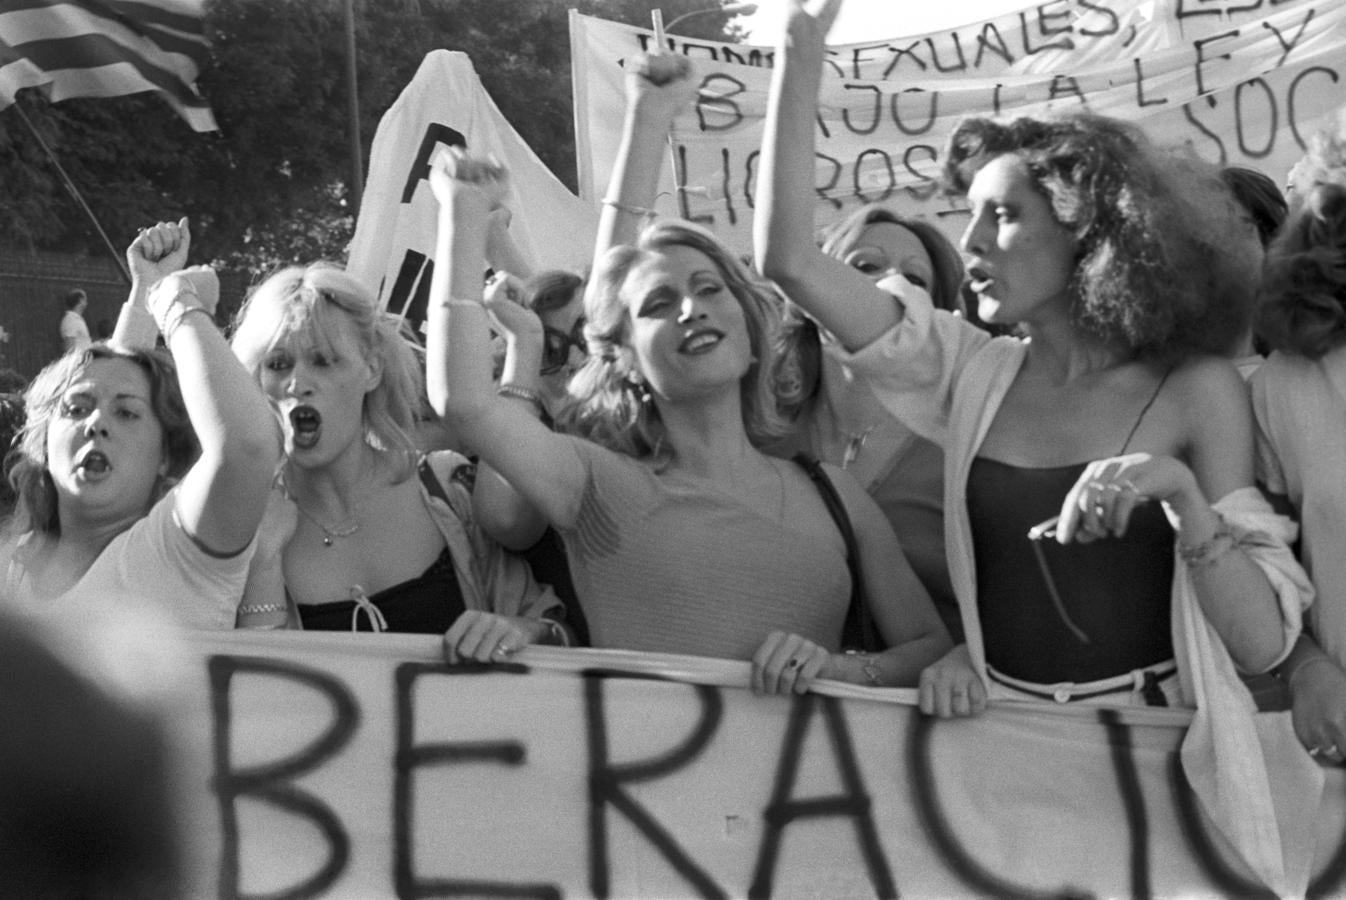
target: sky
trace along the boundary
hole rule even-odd
[[[845,0],[829,39],[829,43],[856,43],[874,39],[922,33],[960,26],[1033,5],[1034,0]],[[787,5],[786,0],[759,0],[757,13],[739,18],[738,22],[749,31],[751,44],[771,44],[776,40]]]

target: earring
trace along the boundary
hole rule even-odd
[[[637,395],[639,402],[643,405],[649,405],[652,401],[652,397],[643,375],[637,370],[633,369],[625,374],[625,379]]]

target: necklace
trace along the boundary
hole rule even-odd
[[[353,507],[350,515],[340,523],[330,528],[310,513],[295,498],[295,504],[298,512],[319,528],[323,534],[322,542],[324,546],[330,548],[335,545],[336,540],[350,537],[360,530],[359,516],[363,505],[363,499]]]
[[[360,528],[360,522],[347,519],[352,523],[345,527],[329,528],[308,512],[296,504],[299,512],[320,529],[323,533],[322,543],[329,548],[333,547],[336,540],[354,535]]]

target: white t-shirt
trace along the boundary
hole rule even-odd
[[[178,626],[201,629],[233,629],[256,540],[242,552],[227,558],[214,557],[200,548],[181,527],[174,512],[175,495],[173,491],[153,506],[149,514],[112,540],[75,586],[57,598],[45,599],[36,596],[19,552],[10,554],[4,568],[0,604],[36,618],[58,617],[66,619],[101,613],[111,605],[123,606]]]
[[[60,332],[66,352],[86,346],[92,343],[91,336],[86,323],[82,315],[71,308],[66,311],[62,318],[60,326]]]

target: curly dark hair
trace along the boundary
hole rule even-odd
[[[1259,301],[1257,332],[1272,348],[1289,354],[1315,359],[1346,342],[1346,185],[1331,183],[1313,184],[1268,251]]]
[[[1057,221],[1072,231],[1078,243],[1078,257],[1071,287],[1077,326],[1107,343],[1129,348],[1137,357],[1172,361],[1193,352],[1222,353],[1238,336],[1247,318],[1220,301],[1217,285],[1233,282],[1248,266],[1235,251],[1237,219],[1231,193],[1218,178],[1213,166],[1157,148],[1136,125],[1093,114],[1073,114],[1043,119],[1022,118],[1006,123],[979,117],[962,121],[950,136],[945,153],[944,182],[950,193],[965,195],[977,171],[992,160],[1009,153],[1021,160],[1034,184],[1047,200]]]

